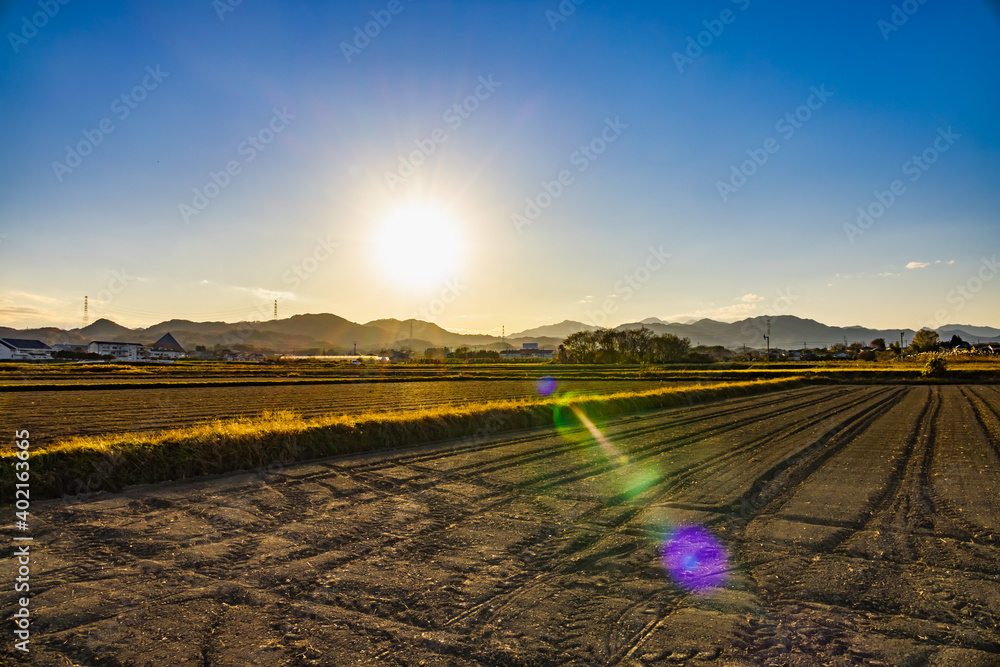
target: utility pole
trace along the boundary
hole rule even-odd
[[[354,341],[354,355],[357,355],[357,341]]]
[[[904,332],[900,332],[900,356],[902,356],[903,352],[903,342]]]
[[[765,336],[767,343],[767,360],[770,361],[770,349],[771,319],[767,317],[767,332]]]

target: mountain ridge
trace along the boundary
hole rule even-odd
[[[533,328],[504,337],[482,334],[462,334],[449,331],[436,324],[420,320],[379,319],[364,323],[356,323],[330,313],[296,315],[285,319],[256,322],[198,322],[176,319],[141,328],[129,329],[103,317],[84,328],[66,330],[54,327],[19,329],[0,326],[0,338],[36,338],[48,344],[86,344],[93,340],[113,340],[151,344],[168,332],[187,350],[192,351],[197,346],[251,346],[282,353],[322,350],[328,353],[353,352],[356,343],[358,352],[407,347],[419,352],[428,347],[475,347],[501,349],[535,343],[547,347],[555,347],[571,333],[599,328],[571,320]],[[899,340],[900,332],[908,343],[916,332],[911,329],[875,329],[857,325],[840,327],[823,324],[815,320],[788,315],[768,317],[763,316],[727,323],[704,318],[696,321],[667,323],[657,318],[622,324],[617,329],[646,328],[659,335],[668,333],[691,340],[692,345],[722,346],[733,349],[743,346],[760,349],[767,346],[768,319],[771,327],[770,347],[789,349],[828,347],[837,343],[868,342],[883,337],[887,344]],[[1000,342],[1000,329],[982,326],[949,324],[936,329],[942,339],[947,340],[956,334],[966,341]]]

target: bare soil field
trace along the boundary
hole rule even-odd
[[[390,412],[488,401],[539,397],[537,382],[524,380],[470,381],[383,382],[339,384],[226,387],[139,388],[126,391],[98,389],[0,393],[3,426],[11,428],[27,429],[39,443],[72,436],[165,429],[218,419],[255,415],[267,410],[289,409],[305,417],[325,415],[352,415],[370,412]],[[560,383],[560,391],[571,391],[580,394],[605,394],[623,391],[642,391],[670,386],[665,382],[636,380],[571,380]]]
[[[32,506],[32,665],[455,665],[918,665],[982,667],[1000,665],[1000,394],[996,387],[946,386],[813,387],[649,413],[594,425],[568,414],[554,415],[561,427],[505,435],[474,445],[440,445],[315,461],[272,471],[140,488],[95,498],[49,501]],[[14,592],[3,592],[4,609],[13,608]],[[9,637],[0,654],[16,659]]]

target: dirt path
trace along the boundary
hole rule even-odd
[[[601,426],[521,433],[476,446],[451,445],[327,460],[274,472],[147,488],[100,499],[48,502],[35,506],[31,664],[40,665],[903,665],[1000,665],[1000,392],[990,387],[893,387],[809,388],[621,419]],[[704,527],[717,550],[696,552],[698,563],[721,554],[721,566],[707,571],[721,586],[701,592],[681,571],[665,568],[663,554],[698,542],[678,525]],[[12,609],[13,595],[3,594],[4,609]],[[689,547],[683,568],[695,568]]]

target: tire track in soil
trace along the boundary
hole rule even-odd
[[[488,499],[500,498],[499,502],[474,508],[459,516],[452,516],[444,523],[457,523],[470,515],[490,510],[507,502],[509,493],[515,489],[505,485],[488,495]],[[572,558],[574,554],[592,545],[569,539],[560,532],[560,540],[571,546],[559,548],[553,542],[549,551],[559,550],[561,560]],[[522,491],[544,492],[564,483],[565,479],[544,479],[543,485],[538,478],[515,486]],[[497,598],[491,598],[471,609],[463,612],[445,624],[450,625],[488,606],[497,607]],[[634,509],[622,514],[617,520],[605,525],[606,528],[615,529],[625,527],[641,509]],[[602,464],[591,464],[589,470],[575,473],[571,476],[580,478],[613,471],[613,467]],[[589,522],[590,517],[605,511],[607,505],[621,504],[621,499],[614,498],[605,505],[597,507],[574,521],[574,523]],[[743,449],[764,446],[780,433],[780,429],[765,434]],[[873,399],[869,395],[856,399],[851,399],[848,405],[837,409],[825,416],[854,408]],[[696,470],[679,473],[685,479],[696,474],[703,474],[719,464],[701,466]],[[658,455],[658,442],[642,448],[643,459]],[[791,427],[793,432],[801,432],[819,420],[814,420]],[[505,596],[513,601],[514,597],[525,591],[516,589],[499,594],[495,597]],[[684,447],[697,440],[704,432],[692,435],[676,447]],[[535,586],[547,583],[548,577],[536,578],[530,583]],[[519,546],[538,550],[539,543]],[[660,426],[640,431],[661,430]],[[508,604],[504,603],[496,612],[506,608]],[[394,458],[390,464],[397,464],[400,459]],[[628,430],[627,435],[635,434],[636,430]],[[731,458],[731,453],[724,453],[724,457]]]
[[[793,646],[806,655],[809,648],[815,654],[825,652],[821,646],[814,643],[810,636],[803,637],[800,631],[802,625],[815,625],[815,614],[803,614],[795,598],[794,584],[799,584],[804,572],[808,572],[809,565],[795,565],[794,554],[803,549],[800,544],[781,544],[780,551],[769,561],[751,568],[758,580],[775,565],[784,561],[792,565],[792,573],[778,569],[782,580],[773,584],[773,590],[762,590],[761,595],[768,603],[770,613],[766,617],[752,620],[749,629],[741,634],[738,646],[749,656],[754,656],[763,665],[781,665]],[[885,491],[870,505],[871,517],[860,526],[855,521],[839,527],[856,529],[845,537],[843,530],[833,533],[831,537],[810,545],[807,550],[816,553],[842,553],[851,551],[844,545],[859,533],[860,528],[871,530],[873,525],[883,526],[887,521],[898,521],[901,510],[904,516],[909,508],[908,491],[913,491],[912,482],[919,477],[924,465],[922,454],[926,454],[929,427],[928,416],[936,417],[940,403],[935,393],[929,392],[911,429],[899,464],[890,472]],[[780,510],[791,498],[791,488],[786,488],[763,508],[760,517],[776,516]],[[837,632],[818,631],[828,648],[840,644],[837,653],[845,654],[846,632],[840,627]],[[841,449],[862,433],[863,429],[844,439]],[[748,551],[751,560],[764,556],[751,547]],[[866,656],[865,664],[887,664]],[[851,659],[841,664],[860,664],[860,660]],[[912,456],[916,447],[920,447],[917,457]],[[755,542],[763,537],[755,535],[751,539]]]
[[[943,453],[939,450],[940,432],[952,420],[962,423],[955,400],[968,397],[966,392],[950,387],[928,387],[921,409],[911,426],[900,462],[891,468],[883,492],[864,505],[866,520],[845,522],[843,530],[808,550],[820,554],[807,561],[795,557],[800,545],[782,545],[777,560],[787,561],[784,572],[769,565],[758,570],[781,573],[779,579],[765,596],[773,613],[740,639],[747,654],[767,658],[763,664],[780,665],[792,646],[809,647],[817,653],[830,652],[814,642],[812,636],[801,637],[801,626],[814,627],[826,618],[867,609],[884,619],[868,631],[925,644],[928,638],[912,628],[914,623],[932,621],[948,623],[953,629],[938,641],[979,651],[996,652],[997,642],[982,635],[980,629],[991,626],[988,602],[973,591],[987,582],[998,591],[996,567],[990,573],[966,567],[956,561],[934,564],[936,552],[928,551],[928,541],[939,541],[941,521],[951,514],[936,500],[930,481],[935,459]],[[893,664],[876,658],[877,653],[858,646],[858,637],[841,626],[835,636],[823,629],[814,631],[843,658],[843,664]],[[819,613],[795,602],[811,598],[819,580],[820,599],[837,606],[822,605]],[[943,579],[951,580],[963,599],[939,584]],[[847,596],[844,600],[833,594],[839,590]]]
[[[615,520],[603,523],[604,533],[591,531],[592,539],[574,539],[564,533],[559,536],[561,542],[568,542],[568,546],[555,549],[544,572],[525,582],[518,582],[512,590],[501,592],[484,600],[474,607],[449,620],[447,625],[478,615],[477,622],[481,624],[492,623],[518,601],[540,587],[549,585],[560,577],[571,575],[579,569],[589,573],[597,562],[609,556],[606,551],[593,553],[600,543],[616,539],[622,533],[628,534],[629,525],[642,510],[641,505],[620,514]],[[617,633],[628,635],[628,639],[621,648],[605,653],[606,657],[631,655],[659,627],[663,626],[670,615],[682,604],[685,597],[681,596],[667,606],[638,635],[623,631],[617,623],[607,630],[608,638]],[[569,531],[581,524],[586,534],[589,530],[591,517],[607,510],[607,506],[599,506],[577,518],[570,527]],[[872,396],[863,396],[832,412],[838,414],[879,399],[886,391],[881,391]],[[764,446],[781,433],[782,429],[778,428],[759,437],[750,444],[739,449],[746,450]],[[698,474],[703,476],[721,465],[717,460],[694,472],[682,472],[683,477]],[[791,430],[797,433],[805,430],[820,420],[815,420],[810,424],[792,425]],[[903,391],[897,390],[882,400],[891,404]],[[582,610],[572,616],[587,617]],[[554,486],[559,482],[549,482],[545,487]],[[621,504],[621,498],[608,504]],[[655,444],[645,449],[656,449]],[[730,458],[727,451],[722,456]],[[645,498],[641,504],[649,504]],[[666,492],[661,489],[659,496]]]
[[[949,533],[958,539],[1000,548],[1000,532],[997,524],[990,526],[977,523],[973,513],[963,510],[996,503],[996,494],[1000,489],[996,483],[1000,462],[1000,413],[976,392],[963,387],[958,390],[964,401],[962,405],[949,411],[950,415],[961,414],[961,419],[956,420],[963,425],[976,425],[979,437],[971,438],[967,447],[962,447],[962,460],[947,466],[939,463],[935,466],[938,470],[934,477],[942,475],[959,477],[958,481],[950,479],[944,483],[928,480],[927,492],[934,509],[953,524],[957,531],[944,529],[939,532]],[[993,484],[984,488],[983,483],[968,484],[964,481],[978,470],[978,477],[991,476]],[[954,434],[948,433],[951,440],[959,440]],[[982,446],[979,451],[969,449],[978,445]],[[967,507],[956,507],[959,503]],[[994,572],[1000,572],[999,566]]]
[[[526,582],[511,582],[518,584],[511,589],[487,598],[472,608],[463,611],[446,622],[445,626],[452,625],[484,611],[488,612],[487,618],[478,619],[480,623],[492,621],[521,598],[529,593],[531,589],[548,584],[554,579],[565,574],[562,570],[571,572],[581,565],[575,555],[579,551],[592,547],[597,540],[578,540],[572,541],[561,531],[556,540],[569,543],[569,547],[560,547],[555,540],[544,539],[542,544],[519,545],[519,547],[545,551],[545,559],[548,563],[547,572],[536,575]],[[617,521],[605,526],[613,530],[625,527],[634,516],[638,510],[621,515]],[[604,508],[598,508],[574,520],[574,525],[581,523],[592,514],[598,513]],[[564,567],[557,568],[554,561],[565,563]],[[652,429],[639,429],[644,432],[651,430],[660,430],[660,426]],[[524,489],[532,488],[532,484],[525,484]],[[656,443],[645,449],[656,449]],[[637,431],[633,429],[626,432],[631,435]],[[550,482],[544,488],[550,487],[554,484]],[[853,403],[864,403],[864,399]],[[659,621],[655,620],[650,623],[654,625]],[[767,440],[766,435],[761,441]]]
[[[797,451],[766,473],[755,479],[754,486],[773,479],[775,471],[791,470],[780,490],[786,494],[793,489],[829,458],[845,447],[855,437],[866,429],[880,416],[897,404],[902,392],[894,392],[877,406],[874,418],[870,412],[852,416],[837,426],[837,436],[844,435],[835,443],[831,437],[821,441],[820,456],[810,459],[803,454],[815,448],[810,444]],[[632,644],[626,644],[616,655],[623,659],[633,654],[659,629],[666,626],[674,609],[651,622],[645,631],[636,636]],[[707,520],[704,524],[709,526],[716,525],[718,521]],[[712,510],[709,506],[697,506],[701,510]],[[773,494],[778,495],[777,488],[767,489]],[[724,471],[716,470],[712,473],[724,475]],[[674,655],[672,659],[682,660],[682,656]],[[852,408],[857,407],[863,400],[848,407]],[[860,424],[850,427],[851,423],[859,420]],[[693,657],[697,651],[691,650],[689,657]],[[763,488],[755,493],[761,494],[765,492]],[[710,648],[707,654],[713,655]]]

